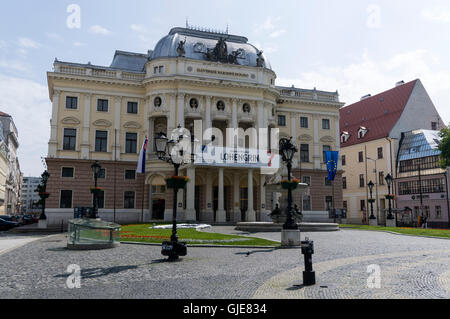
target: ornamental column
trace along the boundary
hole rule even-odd
[[[186,205],[185,218],[183,218],[187,221],[196,221],[195,198],[195,167],[191,167],[187,168],[187,176],[188,176],[190,180],[187,185],[187,192],[186,201],[187,201]]]
[[[184,93],[180,93],[178,94],[178,98],[177,109],[178,107],[177,114],[177,125],[180,125],[183,129],[185,126],[184,110],[185,106],[185,95]]]
[[[212,222],[214,221],[212,194],[213,190],[213,179],[211,170],[207,170],[206,177],[206,203],[205,208],[206,206],[205,213],[205,217],[201,219],[203,220],[204,219],[205,221]]]
[[[211,114],[211,96],[207,96],[205,97],[206,101],[206,105],[205,120],[205,129],[208,129],[212,127]]]
[[[249,168],[248,173],[248,203],[247,218],[246,222],[255,222],[256,220],[256,214],[254,210],[253,200],[254,196],[253,191],[253,170]]]
[[[169,139],[171,138],[171,134],[172,132],[176,127],[176,94],[169,94],[169,113],[167,117],[167,130],[166,134]]]
[[[91,94],[87,94],[85,95],[84,116],[83,131],[81,147],[81,153],[82,159],[89,159],[90,143],[89,144],[90,130],[90,125],[91,103]]]
[[[154,147],[155,149],[155,139],[154,141],[155,127],[154,129],[155,119],[153,118],[149,118],[148,123],[148,128],[149,146],[149,151],[150,153],[154,153],[155,152]]]
[[[319,139],[319,121],[314,115],[314,157],[313,155],[314,161],[314,168],[316,169],[320,169],[321,167],[322,157],[321,159],[320,151],[319,146],[320,148]]]
[[[114,113],[115,117],[114,120],[115,138],[115,142],[113,147],[115,160],[120,160],[121,151],[120,136],[121,138],[120,131],[121,107],[122,97],[116,97],[115,100],[115,108]]]
[[[58,145],[57,136],[58,123],[59,103],[60,91],[53,91],[52,104],[52,108],[51,129],[51,135],[49,143],[48,156],[51,157],[56,157],[57,145]]]
[[[240,175],[237,171],[234,174],[233,191],[234,189],[233,200],[234,205],[233,210],[234,216],[233,220],[236,222],[241,222],[242,218],[242,216],[240,208]]]
[[[270,221],[270,210],[267,209],[266,198],[266,185],[265,187],[266,180],[266,176],[264,175],[260,175],[260,217],[261,221]]]
[[[226,222],[226,213],[224,209],[224,170],[223,168],[219,168],[218,189],[218,208],[216,216],[216,222]]]

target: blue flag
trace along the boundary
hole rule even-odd
[[[333,181],[335,178],[337,170],[338,164],[338,162],[339,152],[335,151],[327,151],[325,152],[326,158],[327,169],[328,175],[328,179],[329,181]]]

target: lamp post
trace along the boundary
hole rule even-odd
[[[375,220],[376,218],[374,215],[373,202],[374,204],[373,193],[373,187],[375,186],[373,182],[371,180],[368,184],[369,189],[370,193],[370,197],[369,201],[371,208],[371,213],[370,218],[371,220]]]
[[[98,177],[102,168],[98,161],[96,161],[91,167],[94,173],[94,177],[95,187],[93,193],[93,211],[91,218],[95,219],[98,218],[98,194],[100,191],[98,188],[97,183]]]
[[[282,160],[286,163],[288,171],[288,180],[290,183],[291,179],[292,159],[297,151],[296,147],[291,142],[292,138],[288,139],[283,137],[280,141],[280,151],[282,156]],[[286,222],[283,226],[283,230],[298,230],[298,226],[295,222],[293,217],[292,198],[292,189],[288,187],[288,199],[287,218]]]
[[[391,175],[392,174],[388,174],[385,179],[388,187],[388,194],[389,212],[387,218],[387,219],[392,220],[394,219],[394,216],[392,214],[392,207],[391,200],[393,199],[392,196],[391,191],[391,187],[393,180],[393,179]]]
[[[161,160],[173,165],[175,173],[174,177],[178,177],[180,165],[185,164],[184,159],[184,153],[182,149],[175,152],[179,153],[174,155],[174,147],[183,141],[187,137],[183,134],[183,130],[179,125],[178,130],[178,140],[169,140],[163,132],[159,133],[155,140],[155,146],[158,158]],[[173,186],[173,204],[172,233],[170,242],[163,242],[162,254],[168,256],[170,261],[178,260],[180,256],[185,256],[187,253],[186,243],[178,241],[177,228],[177,198],[178,190],[185,187],[175,182]]]
[[[47,219],[45,213],[46,199],[48,196],[48,194],[46,192],[46,188],[48,180],[50,176],[50,175],[47,170],[41,175],[42,179],[42,185],[40,191],[40,195],[42,202],[42,210],[39,220],[45,220]]]

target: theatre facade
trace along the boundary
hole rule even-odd
[[[251,45],[245,37],[190,28],[174,28],[158,42],[154,49],[146,54],[117,51],[109,67],[65,62],[55,59],[53,71],[47,73],[49,93],[52,104],[51,134],[46,162],[51,176],[48,183],[49,197],[46,210],[49,224],[59,224],[73,217],[74,207],[92,207],[90,188],[95,184],[91,166],[97,159],[103,168],[97,184],[105,190],[99,201],[99,214],[102,219],[125,223],[155,220],[168,220],[172,218],[173,192],[166,189],[165,179],[174,174],[173,166],[159,160],[156,154],[155,139],[160,133],[169,134],[178,127],[184,128],[194,135],[194,123],[201,123],[202,131],[213,128],[222,132],[223,140],[227,140],[227,128],[279,129],[279,137],[292,137],[299,151],[295,156],[293,175],[310,185],[310,192],[302,196],[294,193],[294,201],[302,211],[326,212],[334,202],[337,208],[342,207],[342,183],[340,166],[333,188],[327,179],[324,151],[340,149],[339,110],[343,105],[339,100],[338,93],[276,86],[276,74],[263,52]],[[286,177],[286,171],[282,168],[275,175],[243,160],[232,163],[191,163],[181,167],[180,174],[188,176],[190,180],[186,188],[178,192],[178,220],[212,222],[266,221],[277,203],[277,194],[268,186],[275,176]],[[139,152],[146,136],[149,140],[145,174],[136,173]],[[242,149],[249,148],[250,139],[244,136],[236,141]],[[274,144],[270,137],[264,137],[270,145]]]

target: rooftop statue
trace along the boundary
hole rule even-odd
[[[177,53],[179,57],[184,57],[186,53],[184,46],[186,42],[186,38],[184,41],[180,41],[177,48]]]
[[[262,57],[263,51],[259,51],[257,55],[258,56],[257,61],[257,67],[262,67],[264,66],[264,62],[265,62],[264,58]]]

